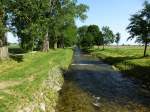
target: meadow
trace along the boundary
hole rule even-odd
[[[37,52],[32,52],[26,53],[22,55],[22,59],[18,61],[13,59],[6,60],[0,62],[0,112],[14,112],[33,111],[53,111],[55,106],[58,99],[58,92],[63,84],[64,80],[63,79],[63,71],[66,70],[71,62],[72,58],[73,51],[70,49],[60,49],[56,50],[51,50],[47,53]]]
[[[110,46],[106,46],[104,50],[103,51],[101,46],[100,48],[95,47],[89,50],[91,53],[91,54],[96,56],[108,63],[112,65],[117,69],[121,71],[123,73],[127,74],[129,76],[135,77],[139,79],[143,80],[143,82],[146,82],[146,86],[147,84],[150,89],[150,47],[148,47],[147,52],[147,57],[143,57],[143,51],[144,47],[142,46]]]

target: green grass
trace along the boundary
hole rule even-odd
[[[145,81],[149,84],[150,80],[150,48],[148,48],[147,53],[148,57],[143,57],[143,52],[144,47],[138,46],[123,46],[125,47],[117,46],[119,47],[112,46],[108,46],[104,49],[106,50],[102,50],[102,48],[94,48],[89,51],[94,55],[98,56],[98,57],[106,62],[107,62],[112,65],[113,65],[121,71],[131,76],[132,76],[136,77]]]
[[[66,70],[71,62],[73,51],[70,49],[61,50],[63,49],[57,49],[59,50],[51,50],[50,52],[46,53],[39,52],[33,53],[26,53],[24,57],[23,58],[22,62],[18,63],[16,61],[10,60],[2,62],[0,62],[0,112],[15,112],[18,108],[20,109],[21,108],[22,109],[24,105],[27,105],[31,103],[29,102],[34,102],[37,96],[35,95],[40,92],[38,91],[43,91],[45,96],[48,97],[52,98],[52,101],[44,101],[46,102],[53,103],[56,98],[55,93],[55,91],[51,91],[51,93],[43,83],[44,81],[48,79],[48,77],[56,78],[60,78],[61,79],[56,79],[58,84],[59,80],[63,81],[63,77],[62,75],[57,77],[55,76],[60,69],[65,70]],[[54,71],[53,68],[57,68]],[[39,101],[40,99],[37,98]],[[47,89],[43,89],[44,88],[45,88]]]

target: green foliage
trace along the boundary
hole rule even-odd
[[[94,44],[97,45],[101,45],[102,44],[102,40],[103,36],[102,38],[102,33],[97,25],[91,25],[88,27],[88,31],[87,32],[91,34],[93,36],[94,40]]]
[[[130,21],[130,23],[128,27],[127,28],[127,29],[131,36],[127,39],[131,39],[136,38],[136,42],[140,43],[144,43],[145,44],[144,55],[145,57],[146,55],[147,45],[150,41],[150,37],[149,39],[148,37],[150,33],[150,4],[146,1],[144,4],[144,8],[142,10],[131,16]]]
[[[118,46],[121,36],[121,34],[118,32],[116,35],[115,40],[115,42]]]
[[[89,32],[87,32],[86,37],[83,39],[82,44],[83,46],[88,47],[92,47],[94,43],[94,39],[93,35]]]
[[[97,25],[91,25],[89,26],[83,26],[79,28],[78,29],[78,44],[82,46],[88,47],[92,47],[94,45],[101,45],[102,44],[103,36],[102,38],[102,33]]]
[[[81,45],[83,39],[86,38],[86,34],[87,32],[88,26],[81,26],[83,27],[79,27],[78,30],[77,41],[78,39],[78,45]]]
[[[106,45],[113,43],[115,39],[115,37],[113,33],[108,26],[106,26],[102,28],[103,40],[103,44]]]
[[[42,48],[46,38],[50,38],[49,39],[51,45],[50,46],[54,47],[55,42],[59,46],[61,47],[67,45],[71,46],[75,41],[76,33],[75,18],[79,18],[82,20],[86,19],[86,15],[85,12],[86,12],[88,8],[86,5],[82,4],[77,4],[77,0],[20,0],[6,0],[9,1],[9,7],[6,11],[11,15],[12,27],[16,29],[15,31],[20,39],[21,47],[28,50],[29,49],[37,48]]]

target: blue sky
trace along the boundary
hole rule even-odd
[[[88,18],[83,23],[78,20],[76,22],[78,27],[84,25],[96,24],[97,25],[101,28],[103,26],[108,26],[112,29],[114,33],[120,32],[122,37],[120,43],[121,44],[125,43],[126,44],[134,44],[134,41],[126,41],[129,36],[129,35],[126,30],[127,25],[128,27],[130,15],[134,14],[135,13],[143,7],[144,0],[78,0],[79,3],[83,3],[88,5],[90,8],[88,12],[87,13]],[[8,39],[9,42],[17,42],[17,38],[14,38],[12,34],[10,32],[8,35],[9,38]],[[149,1],[150,3],[150,0],[148,0]]]
[[[114,33],[120,32],[122,37],[120,43],[121,44],[125,43],[126,44],[134,44],[134,41],[126,41],[129,36],[129,35],[126,30],[127,25],[128,27],[129,21],[130,16],[138,11],[143,8],[143,6],[144,0],[78,0],[79,3],[83,3],[88,5],[90,8],[88,12],[87,13],[88,17],[86,21],[83,22],[83,23],[78,20],[77,21],[77,26],[87,25],[94,24],[98,25],[101,29],[102,26],[109,26]],[[149,1],[150,3],[150,0],[148,0]]]

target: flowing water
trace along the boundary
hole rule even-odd
[[[128,77],[126,77],[120,73],[116,71],[109,65],[90,55],[79,52],[81,51],[77,48],[76,47],[74,56],[74,60],[68,72],[64,74],[65,82],[61,91],[60,90],[60,95],[58,104],[57,109],[58,112],[150,112],[150,91],[146,89],[142,88],[139,81],[134,80]]]

